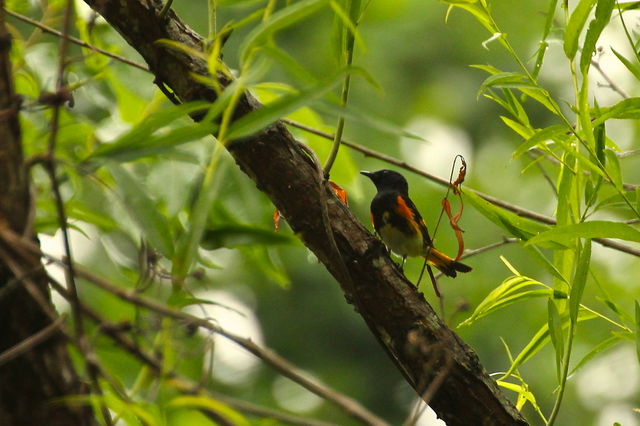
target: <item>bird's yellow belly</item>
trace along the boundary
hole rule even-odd
[[[381,237],[390,250],[401,256],[421,256],[424,252],[424,247],[422,235],[418,233],[411,235],[406,234],[396,229],[389,225],[385,225],[378,230]]]

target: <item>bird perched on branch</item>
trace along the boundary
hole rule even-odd
[[[371,204],[371,215],[374,228],[389,249],[403,258],[402,264],[403,266],[407,256],[420,256],[425,257],[428,263],[434,266],[447,276],[456,277],[457,272],[469,272],[472,268],[451,258],[434,248],[425,223],[415,205],[409,197],[407,181],[400,173],[387,169],[374,172],[363,171],[360,173],[372,180],[378,191]]]

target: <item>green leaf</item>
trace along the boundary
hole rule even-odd
[[[590,360],[594,357],[622,340],[622,336],[615,334],[600,342],[579,361],[573,368],[569,374],[569,377],[573,375],[576,372]]]
[[[562,226],[557,226],[539,234],[529,240],[526,244],[537,244],[543,242],[554,241],[558,243],[569,243],[579,238],[616,238],[629,241],[640,242],[640,232],[633,227],[623,223],[599,220],[601,221],[590,221]]]
[[[605,154],[607,161],[607,169],[615,187],[622,192],[623,190],[623,184],[619,160],[616,154],[611,149],[606,149]]]
[[[601,108],[601,114],[594,120],[593,125],[594,126],[600,125],[609,119],[640,119],[640,98],[635,97],[625,99],[616,104],[611,107],[605,108]]]
[[[503,281],[500,285],[490,292],[476,308],[470,317],[460,323],[458,327],[470,325],[477,320],[497,310],[501,309],[517,302],[529,299],[543,297],[552,297],[553,293],[551,289],[540,282],[524,276],[512,276]],[[542,287],[542,289],[529,290],[523,290],[531,286],[538,287]]]
[[[591,254],[591,239],[586,239],[584,246],[582,249],[578,259],[578,263],[573,281],[571,287],[569,301],[570,319],[572,323],[576,323],[582,297],[589,269]]]
[[[540,351],[550,340],[548,323],[545,323],[536,333],[528,343],[515,358],[508,370],[503,376],[502,379],[503,379],[509,376],[532,357]],[[581,311],[578,317],[578,322],[581,322],[597,318],[597,315],[587,311]],[[562,327],[563,329],[567,327],[569,323],[568,317],[562,318]]]
[[[633,63],[625,57],[620,53],[616,51],[612,46],[611,49],[615,55],[623,64],[634,76],[636,80],[640,80],[640,66],[634,63]]]
[[[203,235],[208,215],[216,194],[223,179],[214,179],[218,169],[218,165],[223,149],[222,144],[218,143],[212,153],[203,178],[197,190],[196,197],[193,207],[189,215],[189,226],[178,240],[175,256],[173,259],[172,274],[178,280],[184,279],[196,259],[198,247]]]
[[[201,247],[207,250],[213,250],[224,247],[229,248],[234,248],[247,245],[272,245],[291,244],[298,241],[287,234],[278,233],[274,230],[257,228],[247,225],[235,224],[233,225],[226,225],[206,230],[200,243]]]
[[[251,135],[266,127],[281,118],[308,104],[314,100],[321,97],[335,87],[342,79],[346,73],[351,71],[351,69],[344,69],[332,77],[300,92],[295,94],[283,96],[274,102],[270,104],[257,109],[235,121],[231,125],[227,137],[229,139],[237,139]]]
[[[215,413],[228,421],[227,423],[240,426],[248,426],[251,424],[241,414],[225,404],[210,397],[201,395],[197,395],[193,396],[179,396],[174,398],[168,402],[167,407],[175,409],[180,408],[196,408]]]
[[[121,166],[111,163],[108,168],[118,185],[118,190],[122,196],[123,206],[128,213],[141,230],[144,237],[148,240],[151,245],[166,257],[170,259],[173,255],[174,247],[171,229],[166,217],[159,212],[157,205],[149,196],[147,191],[142,187],[141,182]]]
[[[503,122],[515,132],[523,138],[527,139],[531,138],[534,134],[534,129],[530,126],[524,125],[511,119],[504,116],[500,116]]]
[[[524,74],[512,72],[503,72],[489,76],[483,83],[482,83],[476,95],[479,97],[490,88],[536,88]]]
[[[597,42],[603,30],[609,22],[613,10],[615,6],[615,0],[598,0],[597,3],[595,15],[595,19],[590,22],[582,49],[580,60],[580,68],[584,76],[590,65],[592,56],[592,55],[595,50]]]
[[[517,158],[526,152],[530,149],[536,146],[541,143],[551,139],[552,140],[560,136],[566,137],[567,128],[563,125],[554,125],[549,127],[539,130],[518,147],[518,149],[514,152],[513,157]]]
[[[556,366],[558,380],[560,381],[565,348],[564,347],[564,338],[562,330],[562,321],[557,307],[553,299],[554,298],[548,298],[548,327],[550,339],[555,350]]]
[[[585,24],[591,10],[596,3],[596,0],[581,0],[572,13],[565,29],[564,42],[563,47],[566,55],[571,61],[574,57],[578,49],[578,42],[580,34]]]
[[[292,25],[302,20],[308,16],[314,13],[329,3],[329,0],[301,0],[271,15],[269,19],[256,26],[245,38],[240,47],[240,60],[242,64],[246,63],[253,49],[268,40],[275,32]]]
[[[204,111],[211,105],[206,102],[193,102],[175,106],[171,106],[154,113],[146,117],[137,125],[111,143],[101,145],[87,157],[85,161],[100,158],[122,161],[129,161],[151,153],[158,153],[165,149],[193,140],[211,133],[217,126],[213,123],[200,123],[196,124],[190,123],[160,135],[153,135],[157,130],[168,125],[174,121],[198,112]]]

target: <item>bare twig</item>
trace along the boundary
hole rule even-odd
[[[68,41],[85,48],[93,50],[95,52],[116,60],[123,63],[147,72],[151,71],[145,66],[130,60],[126,58],[115,54],[108,51],[92,45],[79,39],[69,35],[65,36],[62,32],[47,26],[38,21],[32,19],[28,17],[9,10],[4,8],[5,12],[9,15],[17,19],[34,26],[47,33],[60,37],[65,37]]]
[[[99,371],[94,354],[90,350],[85,333],[75,277],[76,276],[73,266],[71,249],[67,218],[58,180],[56,173],[56,163],[54,159],[59,128],[60,110],[68,95],[66,84],[65,72],[69,42],[68,36],[72,20],[74,4],[73,0],[67,0],[64,12],[63,29],[59,47],[59,59],[52,112],[51,124],[45,168],[48,174],[50,181],[63,242],[64,253],[69,260],[69,267],[65,269],[66,282],[71,295],[71,304],[77,342],[84,356],[93,390],[99,395],[103,394],[98,377]],[[105,404],[100,402],[102,416],[107,426],[113,425],[113,421],[109,411]]]
[[[76,264],[73,271],[79,277],[85,279],[89,282],[118,297],[167,317],[183,321],[189,324],[203,328],[229,339],[271,366],[283,375],[324,399],[333,402],[350,415],[367,424],[381,426],[388,424],[363,407],[356,401],[344,395],[338,393],[329,387],[310,378],[300,369],[296,367],[270,349],[259,346],[250,339],[239,336],[229,332],[213,322],[173,309],[155,301],[139,295],[133,290],[125,290],[110,283]],[[28,239],[24,238],[9,230],[0,228],[0,237],[8,243],[52,260],[56,263],[68,269],[68,259],[61,260],[42,252],[38,246]]]
[[[627,99],[629,96],[614,80],[610,78],[606,72],[601,68],[599,61],[592,59],[591,64],[601,75],[607,82],[607,87],[608,87],[617,93],[623,98]]]
[[[13,359],[29,351],[36,346],[42,343],[54,335],[59,332],[59,328],[64,320],[64,316],[61,316],[53,322],[41,330],[19,343],[1,353],[0,354],[0,366]]]
[[[343,139],[342,144],[362,153],[366,156],[372,157],[414,173],[424,177],[434,182],[445,186],[449,184],[447,180],[441,178],[423,171],[404,162],[395,158],[352,142]],[[554,218],[520,207],[467,187],[464,189],[475,194],[494,205],[501,207],[518,215],[524,217],[543,223],[555,226],[556,222]],[[640,257],[640,251],[633,248],[609,239],[601,238],[597,238],[592,240],[604,246],[638,257]],[[284,119],[284,123],[324,138],[331,140],[332,138],[330,134],[318,130],[290,120]]]

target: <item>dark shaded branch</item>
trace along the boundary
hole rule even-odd
[[[255,136],[230,143],[228,148],[238,164],[270,198],[279,210],[287,217],[288,223],[340,283],[347,300],[352,303],[391,358],[418,394],[422,395],[444,367],[442,362],[436,363],[433,369],[425,371],[423,366],[432,360],[429,354],[412,345],[408,335],[419,341],[442,345],[453,363],[444,381],[429,403],[449,426],[474,424],[497,425],[525,425],[525,421],[481,366],[474,351],[441,321],[412,284],[407,281],[387,254],[384,247],[335,196],[317,174],[318,167],[282,124],[276,123]],[[158,17],[163,4],[155,0],[131,0],[124,2],[113,0],[84,0],[109,22],[144,58],[157,80],[169,86],[182,102],[216,99],[215,92],[191,79],[191,74],[207,75],[207,66],[202,60],[166,48],[155,42],[165,38],[200,51],[203,39],[189,28],[170,10],[164,20]],[[259,103],[247,93],[238,103],[236,117],[244,115],[260,107]],[[329,242],[323,217],[324,208],[330,219],[331,229],[338,253]],[[226,76],[218,75],[219,83],[224,87],[230,83]],[[351,279],[345,279],[341,266],[346,264]]]

